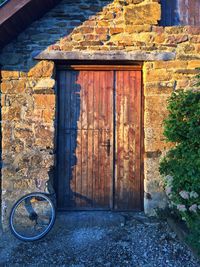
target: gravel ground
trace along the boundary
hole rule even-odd
[[[88,226],[74,223],[73,227],[64,227],[64,223],[58,219],[52,231],[46,237],[39,241],[35,242],[23,242],[16,239],[9,233],[1,234],[0,241],[0,266],[59,266],[82,267],[155,267],[199,267],[200,263],[191,253],[188,248],[179,242],[176,236],[170,229],[167,223],[149,219],[142,215],[137,216],[133,216],[129,214],[121,214],[125,219],[125,224],[121,222],[117,225]]]

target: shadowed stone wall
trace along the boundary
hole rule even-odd
[[[158,206],[164,206],[164,195],[162,191],[162,184],[158,170],[160,156],[170,147],[165,142],[162,133],[162,122],[166,115],[166,101],[172,91],[181,88],[187,89],[192,86],[196,72],[195,68],[200,66],[200,27],[163,27],[157,26],[161,16],[161,7],[157,0],[118,0],[112,1],[64,0],[42,18],[31,25],[15,40],[9,44],[1,51],[0,58],[2,80],[1,85],[2,125],[2,158],[3,162],[2,175],[2,218],[6,218],[13,202],[25,193],[35,191],[44,191],[46,182],[53,181],[55,161],[56,98],[56,88],[55,67],[53,62],[49,60],[35,61],[32,57],[40,52],[52,53],[56,52],[103,53],[113,52],[113,60],[118,51],[123,52],[128,55],[134,52],[148,56],[150,60],[145,60],[143,66],[144,100],[144,168],[145,212],[153,215],[153,209]],[[158,55],[164,52],[172,53],[170,57],[165,57],[166,61],[158,60],[151,56],[154,52]],[[52,191],[52,182],[48,182],[49,190]]]

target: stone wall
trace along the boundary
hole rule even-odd
[[[85,0],[64,0],[42,18],[31,25],[11,43],[2,50],[0,56],[0,63],[2,67],[1,75],[2,135],[2,157],[3,161],[2,176],[2,216],[6,218],[12,204],[20,196],[27,192],[38,191],[43,191],[48,180],[48,188],[52,191],[55,161],[56,97],[56,90],[55,67],[53,62],[45,60],[39,62],[33,59],[33,56],[40,52],[60,52],[65,51],[99,53],[120,51],[129,54],[135,52],[146,54],[169,52],[174,54],[171,60],[163,61],[152,60],[150,56],[151,61],[144,61],[143,68],[144,98],[144,132],[145,136],[144,145],[145,211],[149,214],[153,214],[153,208],[164,205],[164,196],[162,190],[162,185],[158,170],[159,159],[169,146],[165,142],[162,133],[162,122],[166,115],[166,101],[171,92],[180,88],[190,88],[193,84],[193,78],[196,73],[195,68],[200,66],[200,36],[200,27],[164,27],[157,26],[161,16],[161,8],[158,0],[119,0],[111,1],[97,0],[93,1]]]

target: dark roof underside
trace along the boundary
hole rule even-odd
[[[34,21],[40,18],[41,17],[48,11],[57,4],[61,0],[20,0],[18,1],[14,0],[10,0],[0,8],[0,48],[1,48],[8,43]]]

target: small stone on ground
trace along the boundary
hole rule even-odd
[[[35,242],[23,242],[18,240],[8,232],[4,233],[1,232],[0,241],[0,266],[54,266],[87,267],[157,267],[199,267],[200,263],[192,254],[190,250],[184,245],[179,242],[174,232],[172,232],[167,223],[150,219],[142,214],[124,213],[116,214],[116,221],[113,219],[115,215],[103,213],[79,212],[81,213],[74,213],[58,216],[57,220],[53,229],[47,236],[40,240]],[[105,223],[107,215],[111,223]]]

